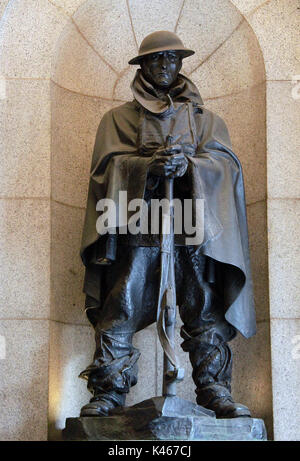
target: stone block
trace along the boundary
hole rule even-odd
[[[129,7],[132,19],[133,26],[138,44],[139,46],[145,36],[155,31],[162,30],[174,31],[179,17],[182,5],[182,0],[165,0],[162,2],[159,0],[152,0],[148,2],[142,2],[139,0],[129,0]]]
[[[300,233],[299,229],[300,207],[299,200],[274,200],[268,202],[269,249],[270,310],[271,318],[299,318],[299,306],[300,302],[299,289],[300,249]]]
[[[52,77],[59,85],[73,91],[87,95],[108,98],[112,98],[112,94],[117,75],[101,58],[83,37],[75,26],[71,21],[65,28],[59,39],[57,47],[56,55],[54,60],[55,64]]]
[[[50,205],[48,200],[28,199],[14,200],[1,199],[0,204],[0,238],[1,242],[0,265],[0,296],[1,300],[0,311],[0,318],[48,318],[50,309]]]
[[[269,320],[270,316],[269,307],[269,288],[268,265],[268,247],[267,224],[267,208],[266,201],[260,201],[247,206],[247,210],[249,238],[250,253],[254,294],[257,321]]]
[[[231,1],[238,9],[242,14],[246,14],[258,8],[266,2],[266,0],[231,0]]]
[[[292,76],[300,73],[299,60],[298,34],[299,30],[299,5],[297,0],[273,0],[264,3],[259,9],[255,10],[253,14],[247,15],[247,18],[257,37],[264,56],[267,80],[290,80]]]
[[[126,1],[121,2],[118,0],[103,0],[100,2],[97,0],[88,0],[77,10],[73,17],[80,30],[85,37],[104,59],[108,63],[118,72],[120,72],[127,67],[129,59],[136,55],[137,51],[137,47],[128,12]]]
[[[265,83],[250,89],[242,91],[238,94],[231,95],[214,99],[209,99],[205,101],[205,106],[223,118],[227,125],[233,146],[233,150],[236,154],[241,162],[243,168],[247,203],[252,203],[266,198],[266,124]]]
[[[76,11],[84,2],[84,0],[51,0],[51,3],[63,9],[65,13],[69,15],[73,15]]]
[[[173,440],[208,440],[212,441],[221,440],[252,440],[261,441],[267,439],[266,431],[262,420],[248,418],[216,419],[213,413],[202,407],[177,397],[156,397],[142,402],[130,408],[118,409],[112,411],[109,417],[67,418],[66,426],[62,434],[66,440]]]
[[[0,335],[5,338],[6,348],[6,355],[0,359],[0,372],[1,376],[0,387],[1,413],[0,418],[0,441],[47,441],[48,378],[49,323],[45,320],[22,320],[0,320]]]
[[[242,21],[242,17],[238,10],[234,7],[230,1],[226,0],[216,0],[213,2],[208,2],[205,0],[186,0],[178,23],[177,32],[187,48],[193,49],[195,54],[184,61],[184,70],[187,74],[194,69],[209,56],[226,40],[227,40],[240,23]]]
[[[300,398],[299,391],[300,369],[300,318],[296,319],[275,319],[271,320],[272,367],[273,397],[274,425],[274,439],[277,441],[300,441]]]
[[[49,78],[51,74],[51,61],[58,37],[68,19],[66,15],[62,14],[56,7],[46,0],[28,0],[25,2],[21,0],[10,1],[5,13],[5,21],[2,22],[0,32],[0,72],[6,76],[14,78],[18,77],[35,78]]]
[[[86,201],[90,169],[92,155],[97,129],[103,115],[112,107],[112,103],[95,98],[79,95],[58,87],[58,86],[52,83],[52,92],[51,96],[52,106],[52,196],[55,200],[71,205],[84,208],[86,205]]]
[[[0,196],[19,197],[23,196],[32,197],[50,197],[50,111],[49,82],[45,81],[7,80],[6,85],[6,99],[0,101],[3,119],[0,129],[0,144],[3,152],[0,173]]]
[[[264,64],[262,54],[253,31],[247,22],[243,22],[239,28],[233,32],[229,39],[193,72],[188,77],[195,83],[204,99],[209,98],[213,98],[240,92],[242,89],[248,89],[265,80]]]
[[[79,254],[80,248],[84,217],[84,210],[52,202],[51,209],[51,215],[52,223],[51,228],[52,232],[51,243],[52,241],[51,264],[51,289],[52,293],[51,312],[51,319],[68,323],[84,324],[89,325],[89,323],[84,312],[85,298],[83,290],[84,267]]]
[[[299,136],[300,128],[299,107],[300,101],[293,98],[294,83],[290,82],[267,82],[267,136],[268,142],[267,146],[268,156],[268,196],[271,198],[300,198],[300,183],[299,179],[300,161],[298,152],[299,148]]]

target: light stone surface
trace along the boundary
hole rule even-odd
[[[103,0],[100,2],[97,0],[88,0],[77,10],[73,17],[80,30],[87,39],[114,69],[120,72],[127,66],[129,59],[136,55],[137,51],[137,47],[131,25],[126,2],[117,0]]]
[[[94,350],[94,336],[93,329],[86,326],[72,325],[63,324],[51,321],[50,324],[50,344],[49,377],[49,440],[59,440],[61,436],[60,432],[65,426],[65,419],[68,417],[78,417],[82,406],[88,403],[92,395],[87,389],[86,381],[78,378],[79,373],[85,369],[92,361]]]
[[[130,101],[133,99],[133,95],[130,86],[135,74],[138,67],[134,66],[128,66],[125,70],[119,77],[116,83],[116,85],[114,91],[114,98],[119,100],[126,101]]]
[[[55,64],[52,78],[60,85],[73,91],[93,96],[98,96],[106,98],[112,98],[112,94],[117,75],[99,56],[95,51],[80,34],[74,23],[69,23],[65,28],[59,39],[56,56],[54,60]]]
[[[0,361],[0,399],[1,403],[0,428],[0,441],[38,441],[47,440],[47,418],[48,396],[48,360],[49,338],[49,322],[45,320],[0,320],[0,335],[5,338],[6,346],[6,358]]]
[[[299,274],[300,266],[300,232],[299,228],[300,210],[300,201],[290,199],[274,200],[268,200],[269,253],[270,295],[270,306],[271,318],[295,318],[299,317],[300,294]]]
[[[271,320],[272,359],[273,400],[274,420],[274,439],[277,441],[300,441],[300,435],[299,431],[300,423],[300,396],[299,392],[300,372],[300,318],[296,319],[277,319]]]
[[[6,99],[0,100],[1,110],[3,117],[3,121],[0,126],[0,147],[3,153],[0,170],[0,196],[18,197],[23,196],[50,197],[50,111],[49,82],[40,80],[35,81],[17,80],[7,80],[6,85]]]
[[[27,199],[14,200],[10,199],[0,199],[0,239],[1,243],[0,262],[0,297],[1,301],[0,308],[0,318],[48,318],[50,307],[50,208],[49,201],[36,199],[31,200]]]
[[[252,11],[257,8],[258,8],[265,3],[266,3],[266,0],[230,0],[233,5],[234,5],[239,9],[241,13],[246,14]]]
[[[233,32],[242,20],[242,16],[229,0],[216,0],[213,2],[208,2],[205,0],[186,0],[182,12],[177,28],[177,32],[186,47],[195,51],[195,54],[184,61],[184,71],[189,72],[194,69],[219,47]]]
[[[3,17],[7,4],[8,6],[9,1],[10,0],[0,0],[0,20],[2,19],[2,15]]]
[[[25,5],[23,0],[10,1],[10,3],[6,10],[6,20],[1,22],[0,33],[0,72],[5,75],[11,77],[17,77],[46,78],[50,76],[51,72],[51,60],[56,44],[57,39],[68,18],[47,0],[26,0]]]
[[[51,3],[61,8],[69,15],[70,15],[74,14],[79,7],[84,3],[85,3],[85,0],[50,0]]]
[[[244,22],[220,48],[194,72],[189,75],[189,78],[195,83],[204,99],[226,95],[226,94],[237,93],[244,89],[253,87],[256,84],[265,80],[263,59],[262,54],[253,31],[246,21]]]
[[[51,319],[66,323],[89,324],[84,311],[85,301],[85,297],[82,291],[83,287],[84,267],[80,258],[79,252],[81,243],[81,237],[85,211],[81,209],[63,205],[52,201],[51,207],[52,231],[51,242],[52,246],[51,257]]]
[[[52,191],[53,199],[73,206],[85,207],[92,154],[97,130],[99,124],[102,117],[111,107],[111,103],[95,98],[78,95],[60,88],[52,84],[51,98],[52,102]]]
[[[233,146],[233,150],[241,162],[243,168],[247,203],[252,203],[266,198],[266,145],[265,134],[266,130],[265,119],[266,115],[265,106],[265,83],[248,90],[245,90],[238,94],[214,99],[208,99],[204,101],[206,107],[216,113],[224,119],[227,125]]]
[[[299,4],[298,0],[272,0],[263,4],[263,6],[247,17],[259,41],[264,57],[265,61],[267,80],[289,80],[294,75],[300,74],[300,69],[299,60],[300,56],[299,39]]]
[[[268,258],[267,220],[267,208],[266,201],[261,201],[247,206],[247,212],[249,237],[250,257],[251,261],[254,295],[257,321],[267,320],[270,318],[269,307],[269,297]]]
[[[299,113],[300,101],[293,99],[292,94],[295,84],[291,82],[267,82],[267,106],[268,122],[267,126],[268,152],[268,196],[271,198],[300,198],[300,183],[299,179],[300,163],[299,149],[300,139],[300,118]]]
[[[140,402],[149,398],[157,395],[156,358],[156,324],[154,324],[135,334],[133,341],[134,347],[138,348],[141,353],[138,363],[139,370],[138,383],[132,388],[126,399],[126,407]]]
[[[183,0],[164,0],[163,2],[160,0],[153,0],[145,2],[140,0],[129,0],[129,8],[138,45],[140,45],[145,36],[155,31],[162,30],[174,31],[178,20],[183,2]]]

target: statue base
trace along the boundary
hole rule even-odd
[[[235,441],[267,441],[267,435],[263,420],[245,417],[228,419],[217,419],[214,412],[175,396],[173,397],[154,397],[139,403],[131,407],[120,407],[113,410],[108,417],[90,417],[68,418],[66,422],[66,427],[63,431],[63,440],[86,441],[153,440],[183,440],[214,441],[218,440]]]

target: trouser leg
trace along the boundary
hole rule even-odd
[[[93,395],[92,401],[97,401],[105,394],[109,394],[113,402],[117,405],[124,405],[125,401],[125,396],[129,391],[131,386],[135,385],[137,381],[137,374],[138,370],[137,363],[140,353],[132,344],[132,333],[125,333],[114,331],[103,331],[96,326],[96,349],[93,363],[82,372],[80,376],[88,380],[88,388]]]
[[[180,333],[185,340],[182,346],[183,350],[188,351],[193,370],[192,376],[197,388],[197,394],[201,395],[201,390],[211,385],[217,385],[225,388],[231,391],[232,358],[232,354],[229,345],[221,340],[214,344],[209,342],[200,336],[193,338],[189,337],[184,330]]]
[[[196,386],[197,403],[205,407],[214,410],[218,418],[228,418],[246,416],[251,416],[249,409],[243,405],[235,402],[232,397],[231,392],[232,358],[232,353],[228,344],[220,338],[217,342],[210,338],[211,340],[204,335],[199,335],[191,338],[183,328],[181,335],[185,340],[182,345],[183,349],[189,353],[191,363],[193,368],[193,372],[192,376]]]
[[[232,353],[228,343],[235,335],[235,329],[225,319],[220,287],[216,281],[212,283],[207,282],[206,274],[207,268],[207,257],[188,249],[186,251],[191,253],[186,264],[186,269],[181,278],[189,277],[194,283],[190,287],[180,291],[180,314],[184,324],[181,330],[181,335],[184,340],[182,347],[184,351],[188,352],[193,369],[192,377],[196,386],[197,404],[213,409],[218,417],[250,416],[249,410],[241,404],[236,404],[233,400],[231,394]],[[180,279],[182,287],[188,286],[186,281]]]
[[[80,376],[88,380],[88,388],[94,394],[90,404],[82,408],[82,415],[86,416],[98,414],[103,416],[111,408],[118,405],[124,405],[126,395],[129,391],[131,386],[135,385],[137,381],[137,362],[140,354],[138,350],[132,346],[132,339],[135,332],[149,325],[155,321],[155,301],[158,289],[159,275],[156,269],[159,261],[159,249],[137,248],[124,247],[119,249],[119,260],[108,268],[103,281],[103,304],[98,314],[95,324],[96,349],[93,362]]]

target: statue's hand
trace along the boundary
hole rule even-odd
[[[161,148],[153,155],[152,160],[150,164],[149,171],[153,174],[157,176],[161,176],[169,178],[174,178],[183,176],[185,173],[188,165],[188,161],[182,152],[180,145],[174,145],[165,148]]]

